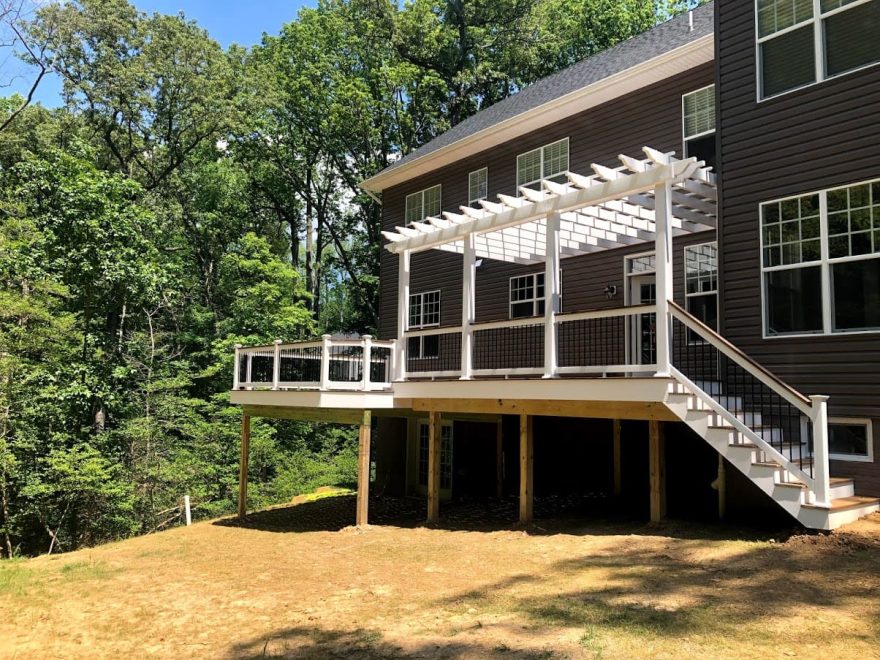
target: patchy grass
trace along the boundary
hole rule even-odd
[[[353,497],[333,495],[302,503],[264,519],[258,514],[242,527],[205,523],[76,553],[0,563],[0,657],[328,657],[383,658],[415,655],[430,658],[611,658],[880,657],[880,515],[830,535],[798,535],[779,541],[729,528],[674,524],[657,527],[620,523],[570,524],[551,533],[532,534],[506,529],[475,531],[383,525],[361,530],[343,526],[353,515]]]

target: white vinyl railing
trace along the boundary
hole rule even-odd
[[[357,339],[335,339],[325,334],[320,341],[304,342],[285,344],[278,340],[272,345],[251,347],[236,346],[233,389],[300,389],[369,391],[389,389],[394,341],[375,341],[369,334]]]

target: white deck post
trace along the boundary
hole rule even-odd
[[[242,344],[235,344],[234,347],[235,354],[234,355],[234,367],[233,390],[238,390],[240,386],[240,370],[241,352]]]
[[[474,234],[469,234],[464,240],[463,265],[462,313],[461,364],[461,380],[468,380],[472,379],[473,325],[475,318],[475,294],[476,262],[475,239]]]
[[[283,340],[277,339],[274,342],[273,372],[273,381],[272,390],[279,390],[280,374],[280,347]]]
[[[673,284],[672,269],[673,259],[671,226],[672,212],[672,193],[671,184],[667,181],[655,186],[655,217],[656,235],[655,252],[656,306],[656,348],[657,376],[668,377],[670,373],[670,350],[671,342],[669,304],[673,297]]]
[[[370,390],[371,376],[370,377],[371,367],[372,336],[368,334],[366,335],[362,335],[363,344],[362,355],[362,389],[366,391]]]
[[[252,369],[253,355],[253,351],[248,351],[246,355],[246,383],[252,383]]]
[[[544,330],[544,378],[553,378],[557,376],[557,354],[556,315],[560,310],[560,246],[559,241],[560,215],[555,213],[546,217],[546,248],[544,286],[545,303]]]
[[[320,390],[326,390],[329,388],[330,376],[330,342],[332,335],[326,334],[322,336],[322,351],[320,377]]]
[[[819,506],[827,507],[831,505],[830,490],[829,441],[828,433],[827,396],[819,395],[810,396],[812,413],[811,417],[813,433],[813,469],[815,504]]]
[[[397,314],[398,318],[397,331],[397,340],[395,344],[394,354],[395,380],[402,381],[406,379],[406,342],[405,335],[408,324],[408,308],[410,285],[410,252],[406,250],[399,254],[398,289]]]

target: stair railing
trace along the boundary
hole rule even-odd
[[[830,506],[830,477],[828,461],[827,396],[807,397],[764,368],[714,330],[672,301],[669,314],[672,327],[672,375],[763,453],[805,484],[809,490],[808,501],[819,506]],[[713,391],[713,383],[721,383],[718,391]]]

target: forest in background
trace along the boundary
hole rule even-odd
[[[229,403],[234,345],[299,340],[325,333],[373,333],[377,326],[381,207],[357,183],[476,112],[548,74],[624,40],[687,8],[688,3],[651,0],[361,0],[322,0],[252,48],[222,47],[185,15],[143,14],[125,0],[81,0],[49,4],[23,0],[0,0],[0,61],[22,58],[33,72],[31,95],[47,74],[61,76],[64,106],[49,110],[20,95],[0,97],[0,557],[64,551],[174,525],[182,495],[190,494],[198,518],[228,513],[235,507],[240,411]],[[352,484],[356,478],[356,433],[342,426],[261,420],[252,425],[249,506],[282,502],[318,486]],[[0,68],[0,87],[10,83]]]

